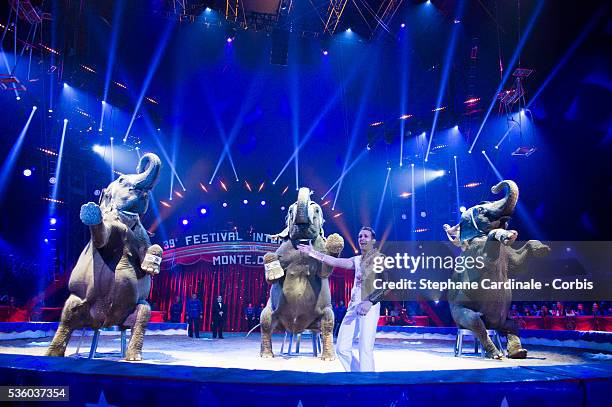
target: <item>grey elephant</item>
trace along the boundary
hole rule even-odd
[[[150,307],[146,300],[150,290],[151,276],[158,273],[161,262],[162,248],[158,245],[152,245],[147,232],[141,223],[140,216],[146,212],[149,199],[149,192],[155,185],[159,177],[161,162],[157,155],[149,153],[142,156],[139,162],[136,174],[122,175],[111,183],[101,192],[99,205],[89,202],[81,207],[80,220],[90,228],[91,239],[82,252],[71,274],[69,282],[70,295],[63,308],[60,324],[46,353],[47,356],[63,356],[72,332],[76,329],[87,327],[94,329],[117,325],[124,329],[129,325],[133,328],[125,360],[141,360],[144,335],[150,316]]]
[[[480,256],[481,262],[475,261],[462,272],[455,271],[451,277],[452,281],[478,282],[478,287],[484,278],[494,282],[504,282],[509,280],[508,273],[521,270],[530,257],[547,255],[551,249],[537,240],[531,240],[518,249],[511,248],[518,235],[517,231],[508,229],[508,221],[513,213],[519,197],[518,187],[514,181],[503,180],[490,189],[495,195],[505,189],[506,193],[502,199],[492,202],[483,202],[464,211],[458,224],[452,227],[443,225],[450,240],[462,250],[461,256],[476,259]],[[493,329],[506,335],[508,358],[525,358],[528,352],[522,347],[518,334],[518,326],[517,321],[507,318],[512,299],[512,290],[504,288],[493,290],[448,290],[448,299],[452,316],[459,327],[471,330],[484,346],[488,358],[500,358],[504,356],[487,335],[486,329]]]
[[[328,279],[332,272],[332,268],[297,250],[298,243],[311,243],[314,249],[337,257],[345,244],[341,236],[332,233],[326,240],[322,228],[324,221],[321,207],[310,199],[311,191],[307,188],[299,188],[297,201],[289,207],[286,219],[286,228],[277,237],[284,240],[275,253],[268,253],[264,256],[266,280],[271,286],[269,299],[260,316],[261,332],[261,356],[265,358],[273,357],[271,335],[274,329],[278,327],[294,334],[300,333],[307,329],[320,331],[322,336],[322,349],[321,356],[323,360],[334,360],[333,339],[334,315],[331,304],[331,297]]]

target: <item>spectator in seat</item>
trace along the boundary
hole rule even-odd
[[[556,304],[556,305],[552,311],[552,315],[555,316],[565,316],[564,306],[562,302],[558,301]]]
[[[508,318],[513,319],[518,317],[519,315],[516,304],[512,304],[511,308],[508,313]]]
[[[601,311],[598,303],[594,302],[592,306],[592,315],[595,316],[603,316],[603,312]]]
[[[522,316],[532,316],[531,310],[530,307],[526,306],[525,306],[522,313]]]

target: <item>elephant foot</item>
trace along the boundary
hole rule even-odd
[[[525,359],[527,355],[527,350],[522,347],[519,337],[517,335],[508,333],[507,338],[507,350],[509,358],[518,359]]]
[[[50,347],[50,348],[46,350],[45,356],[49,356],[64,357],[65,355],[65,349],[55,348]]]
[[[141,361],[142,359],[142,355],[140,351],[132,350],[129,349],[127,350],[125,360],[128,361]]]
[[[497,348],[493,343],[491,340],[489,343],[485,344],[485,354],[486,358],[499,360],[503,358],[503,353],[499,350]]]
[[[527,350],[523,348],[522,348],[512,351],[508,350],[508,358],[517,359],[525,359],[527,356]]]
[[[549,253],[551,249],[550,248],[550,247],[543,243],[537,240],[529,240],[525,245],[526,248],[530,251],[533,256],[539,257],[543,256]]]
[[[269,359],[274,358],[274,354],[270,351],[263,351],[260,353],[260,357],[265,359]]]
[[[333,354],[325,354],[321,356],[321,360],[326,361],[334,361],[335,359],[335,355]]]

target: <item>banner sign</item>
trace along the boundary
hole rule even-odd
[[[260,232],[255,232],[244,234],[238,231],[216,231],[212,232],[186,235],[170,238],[161,242],[161,245],[164,250],[211,243],[240,242],[249,242],[270,243],[280,245],[280,240],[273,238],[271,238],[269,234]]]
[[[206,245],[201,245],[190,248],[184,248],[172,249],[164,253],[164,257],[162,263],[162,268],[172,268],[175,264],[190,265],[202,261],[210,263],[214,266],[236,265],[240,265],[256,267],[263,267],[264,263],[263,257],[266,252],[273,252],[276,247],[253,247],[252,245],[234,244],[220,244],[213,247]]]

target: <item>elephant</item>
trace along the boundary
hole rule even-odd
[[[91,238],[81,254],[71,274],[68,286],[70,295],[63,307],[60,324],[46,353],[47,356],[64,356],[69,339],[75,329],[87,327],[95,329],[117,325],[123,330],[131,325],[132,333],[126,354],[126,360],[133,361],[141,360],[144,335],[152,311],[146,300],[150,290],[152,276],[159,273],[162,251],[159,245],[151,245],[148,233],[141,223],[140,218],[147,210],[150,192],[157,182],[160,174],[161,162],[157,155],[148,152],[140,158],[136,174],[122,175],[101,191],[99,205],[92,202],[81,205],[80,220],[89,227]]]
[[[509,272],[520,271],[531,257],[541,257],[550,253],[550,248],[537,240],[529,240],[522,247],[515,249],[511,247],[518,235],[517,231],[508,229],[508,223],[518,201],[519,191],[517,184],[511,180],[503,180],[491,188],[492,193],[497,194],[506,189],[505,196],[497,201],[485,201],[464,211],[458,224],[452,227],[445,223],[444,228],[448,238],[463,251],[459,256],[476,259],[480,257],[482,262],[465,262],[466,268],[463,272],[454,271],[450,279],[455,282],[477,282],[479,287],[483,279],[489,279],[493,282],[507,282]],[[492,290],[479,289],[475,290],[448,289],[448,299],[452,317],[459,327],[471,330],[475,336],[483,345],[488,358],[500,359],[504,356],[487,334],[487,329],[493,329],[507,336],[507,353],[509,358],[524,359],[528,352],[522,347],[518,334],[518,326],[516,320],[507,318],[512,299],[512,290],[507,288]]]
[[[299,188],[297,201],[290,206],[286,218],[286,227],[282,232],[275,236],[283,240],[276,253],[267,253],[264,257],[266,282],[271,285],[269,299],[260,316],[261,332],[261,347],[260,356],[264,358],[274,357],[271,339],[272,332],[277,326],[295,335],[309,329],[322,332],[322,346],[321,359],[328,361],[334,359],[333,340],[334,315],[331,304],[331,297],[328,279],[334,269],[297,250],[297,244],[310,242],[314,249],[337,257],[343,248],[344,242],[341,236],[333,234],[326,239],[322,228],[324,221],[321,207],[310,199],[311,192],[309,188]]]

